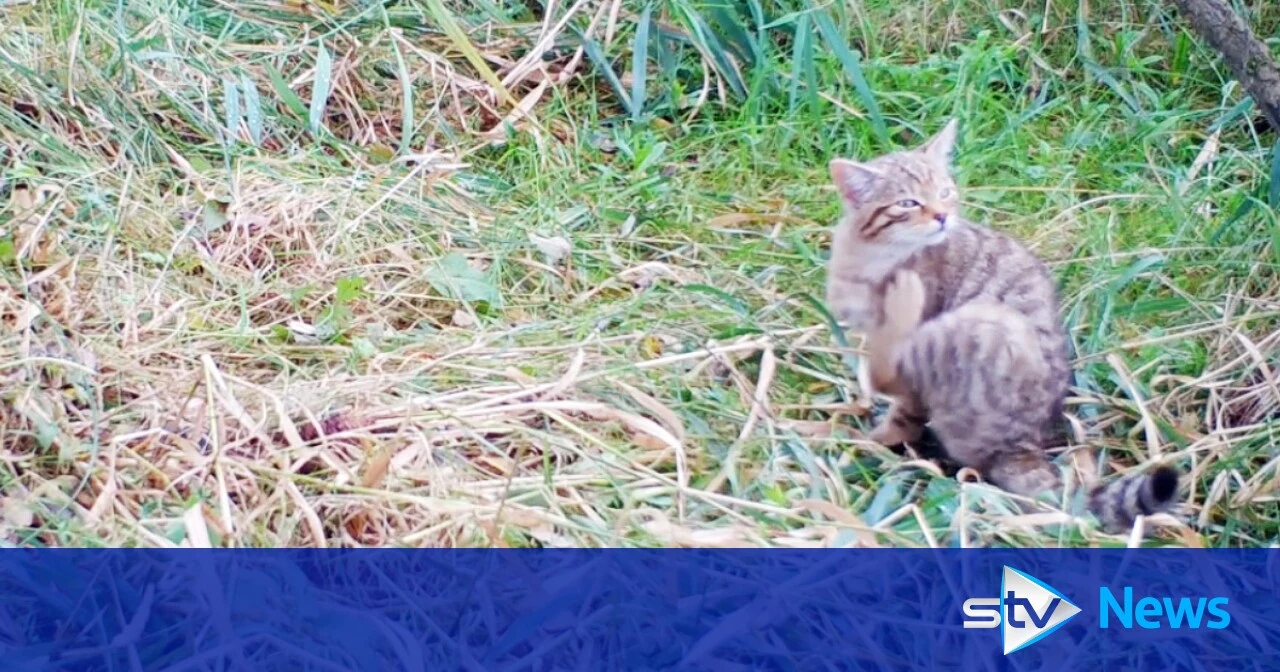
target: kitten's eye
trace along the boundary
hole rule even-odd
[[[898,201],[896,205],[899,207],[908,209],[921,207],[921,205],[919,202],[913,199],[905,199]]]
[[[939,193],[938,197],[943,200],[951,198],[954,194],[954,190],[949,187],[944,187]]]

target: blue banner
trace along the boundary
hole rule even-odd
[[[510,670],[1037,670],[1162,669],[1241,670],[1280,669],[1280,552],[1262,550],[1066,549],[1040,550],[580,550],[12,550],[0,552],[0,669],[176,672],[202,670]]]

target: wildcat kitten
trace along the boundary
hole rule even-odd
[[[925,319],[982,298],[1009,306],[1028,318],[1050,371],[1043,379],[1044,387],[1058,396],[1044,431],[1050,435],[1061,429],[1063,407],[1071,375],[1066,336],[1059,320],[1054,281],[1044,263],[1011,236],[966,222],[958,214],[958,191],[950,166],[958,123],[953,119],[935,136],[916,149],[885,154],[864,163],[835,158],[829,168],[842,200],[843,214],[833,232],[826,290],[827,303],[837,319],[853,330],[866,333],[882,316],[881,289],[892,270],[901,267],[917,270],[926,287]],[[920,439],[925,418],[908,400],[899,398],[871,439],[889,446]]]
[[[1058,473],[1044,455],[1042,431],[1057,395],[1042,382],[1053,371],[1037,341],[1039,337],[1031,321],[1008,305],[979,299],[922,322],[926,298],[924,283],[915,271],[899,268],[884,286],[884,319],[867,337],[868,363],[872,386],[883,393],[912,399],[917,406],[927,410],[930,424],[951,458],[982,473],[987,480],[1007,491],[1029,496],[1062,487]],[[1113,532],[1132,525],[1137,514],[1148,515],[1171,507],[1179,483],[1176,470],[1162,465],[1149,474],[1136,474],[1092,489],[1086,506]]]
[[[828,305],[837,319],[853,330],[866,332],[881,324],[885,316],[884,289],[891,275],[900,268],[914,271],[921,285],[921,321],[925,322],[970,304],[986,304],[980,311],[996,311],[996,324],[1017,314],[1020,326],[999,343],[1024,349],[1019,356],[1036,366],[1020,379],[1017,394],[1033,399],[1023,405],[1037,410],[1018,417],[1019,427],[1003,445],[1021,448],[993,450],[985,464],[988,475],[1009,492],[1038,492],[1054,486],[1058,477],[1042,453],[1044,445],[1062,428],[1064,404],[1071,376],[1066,334],[1060,322],[1054,280],[1043,262],[1011,236],[967,222],[958,215],[958,192],[950,165],[958,124],[952,119],[937,135],[915,149],[885,154],[865,162],[834,159],[829,169],[842,200],[843,214],[833,233],[826,291]],[[917,393],[897,395],[885,418],[869,437],[887,447],[919,440],[936,409],[929,409]],[[955,343],[933,338],[931,351],[923,360],[943,366],[960,356]],[[1008,419],[1017,399],[992,400],[991,417]],[[1111,521],[1121,521],[1135,509],[1122,505],[1108,509]],[[1165,496],[1165,481],[1158,479],[1135,486]],[[953,452],[945,436],[939,436],[946,452]],[[982,421],[968,418],[970,428]],[[964,441],[957,432],[950,439]]]

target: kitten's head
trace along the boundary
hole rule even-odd
[[[883,155],[866,162],[837,159],[830,161],[830,172],[844,206],[846,222],[861,240],[900,247],[926,246],[941,241],[955,221],[959,204],[956,185],[951,170],[951,157],[956,138],[957,122],[953,118],[939,133],[917,148]]]

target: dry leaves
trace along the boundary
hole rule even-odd
[[[692,548],[749,548],[766,546],[766,542],[749,528],[739,525],[730,525],[708,529],[694,529],[674,523],[661,511],[647,508],[633,512],[633,522],[638,518],[637,526],[663,544],[669,546],[678,546]]]
[[[550,265],[556,265],[571,254],[573,247],[572,243],[566,238],[562,236],[544,237],[530,232],[528,237]]]
[[[871,527],[854,514],[830,502],[822,500],[800,500],[796,504],[801,508],[812,513],[820,514],[843,526],[854,531],[858,547],[867,548],[878,548],[882,547]]]
[[[51,201],[62,194],[61,188],[52,184],[43,184],[33,188],[21,183],[13,187],[8,208],[12,211],[11,224],[14,228],[13,235],[15,255],[17,260],[35,267],[45,267],[54,262],[58,256],[56,251],[61,241],[61,235],[49,216],[53,212]],[[69,201],[63,200],[62,214],[66,217],[75,212]]]
[[[25,500],[18,497],[2,497],[0,501],[0,511],[6,524],[14,528],[29,528],[35,523],[35,513]]]

